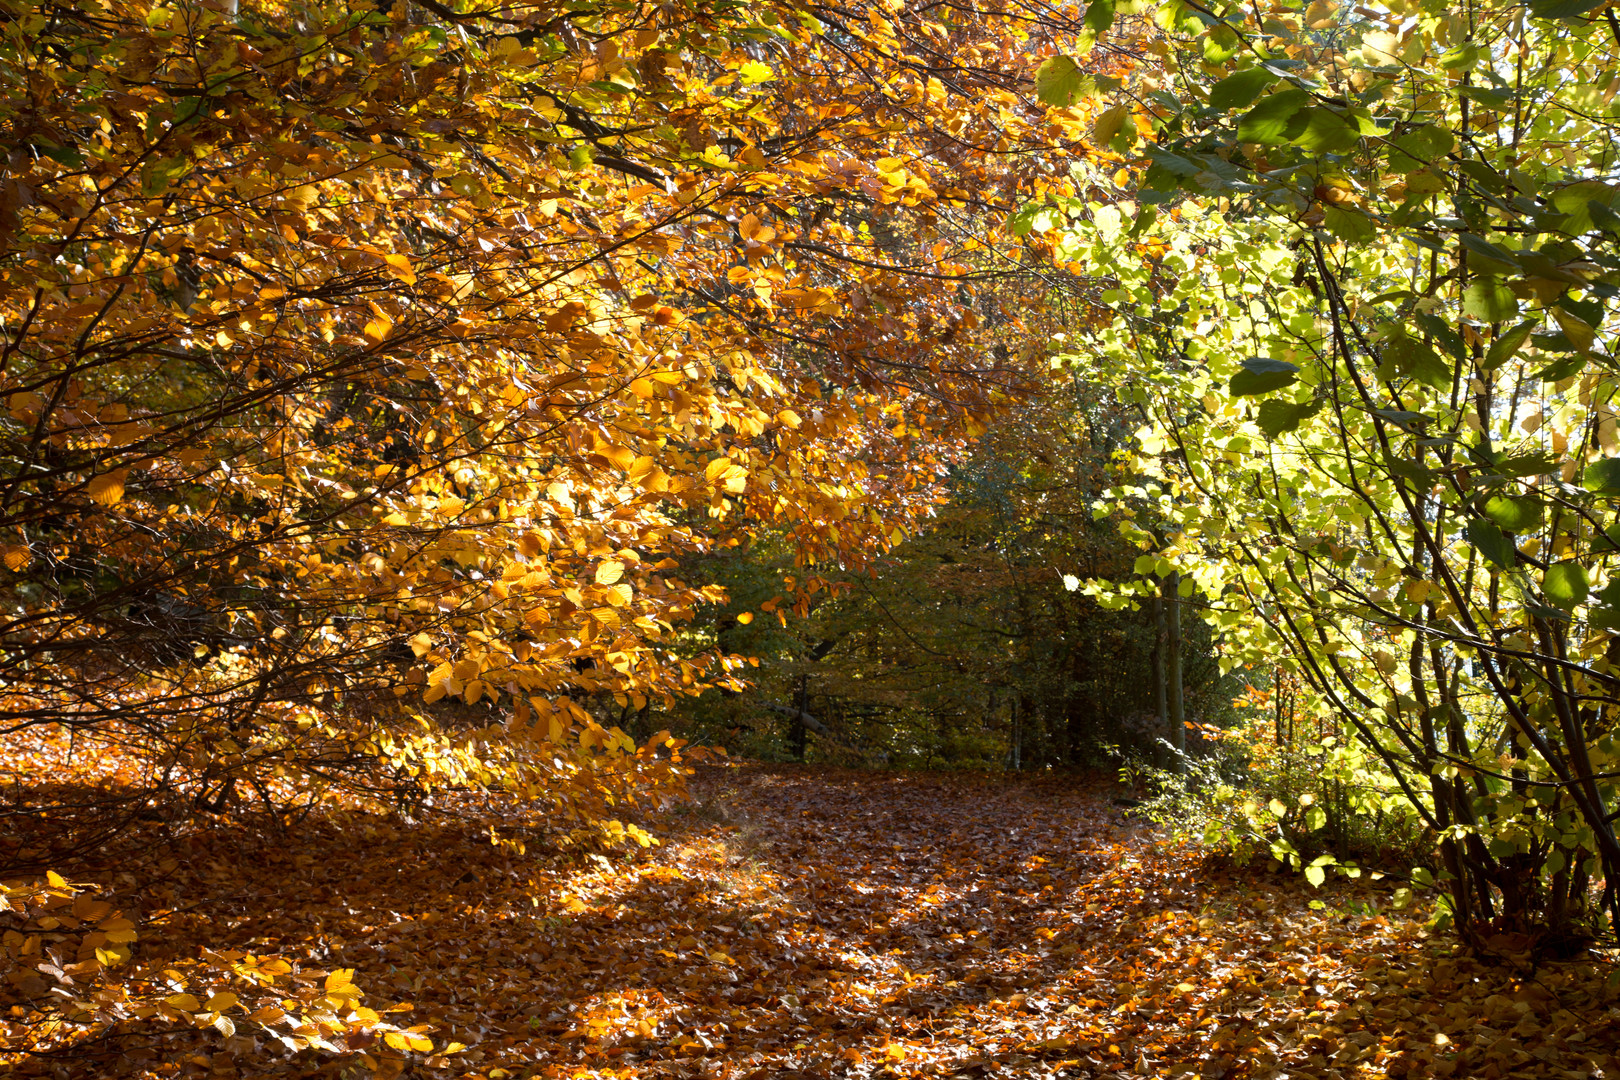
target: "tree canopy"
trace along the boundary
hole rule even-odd
[[[19,136],[3,188],[4,453],[4,730],[62,723],[132,744],[169,784],[216,803],[247,784],[273,813],[316,799],[329,787],[496,783],[587,807],[621,770],[659,769],[650,756],[591,726],[586,699],[667,700],[731,678],[737,659],[681,651],[674,630],[709,593],[682,578],[681,560],[777,528],[800,561],[860,562],[904,534],[931,505],[946,462],[1028,378],[1016,252],[996,232],[998,211],[1045,167],[1038,153],[1077,139],[1073,114],[1053,116],[1031,98],[1031,65],[985,62],[1067,32],[1000,11],[921,13],[763,5],[528,7],[117,3],[13,8],[5,30],[6,121]]]
[[[284,829],[328,804],[420,814],[446,792],[479,789],[527,798],[568,826],[651,843],[626,812],[678,793],[685,774],[680,741],[663,732],[637,742],[609,722],[615,713],[739,683],[745,658],[700,644],[683,626],[721,591],[688,574],[691,561],[771,531],[801,564],[806,595],[822,566],[857,566],[918,527],[953,459],[1040,371],[1023,245],[999,226],[1023,189],[1074,190],[1051,156],[1083,142],[1083,108],[1050,111],[1035,96],[1034,67],[1080,32],[1077,13],[890,5],[311,3],[17,2],[0,25],[0,121],[10,134],[0,191],[0,734],[21,770],[7,872],[42,871],[153,818],[234,811]],[[80,980],[112,979],[121,989],[51,1007],[84,1030],[157,1015],[221,1013],[159,1002],[145,968],[114,975],[131,933],[115,910],[50,877],[12,900],[23,914],[70,904],[106,935],[77,948]],[[38,770],[60,748],[98,768]],[[311,1020],[297,1037],[316,1047],[340,1030]],[[316,1011],[350,1001],[339,981]],[[395,1051],[416,1038],[387,1028]]]

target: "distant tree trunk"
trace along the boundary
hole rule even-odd
[[[1165,659],[1167,634],[1165,610],[1165,604],[1162,597],[1156,595],[1152,602],[1154,625],[1154,643],[1151,656],[1152,674],[1156,699],[1156,712],[1159,730],[1169,733],[1169,710]],[[1162,754],[1155,753],[1156,758]]]
[[[799,714],[794,717],[792,744],[795,760],[802,763],[805,759],[807,747],[807,726],[802,718],[808,714],[808,676],[800,675],[796,706]]]
[[[1163,591],[1166,609],[1167,633],[1165,666],[1168,697],[1169,742],[1179,755],[1185,752],[1185,726],[1184,691],[1182,673],[1180,608],[1178,592],[1179,574],[1173,573],[1164,578]],[[1181,767],[1179,756],[1173,767],[1179,772]]]
[[[1066,765],[1074,766],[1080,764],[1083,756],[1083,744],[1096,715],[1094,698],[1086,693],[1087,685],[1084,676],[1088,668],[1095,669],[1096,663],[1088,663],[1088,658],[1082,646],[1069,649],[1067,660],[1068,678],[1064,688],[1065,708],[1064,749]],[[1094,653],[1097,647],[1093,642],[1091,648]]]
[[[757,702],[764,708],[788,717],[794,720],[796,724],[810,732],[839,745],[846,745],[838,736],[834,730],[811,714],[796,707],[762,699]]]
[[[1014,706],[1014,722],[1016,734],[1016,744],[1019,749],[1019,766],[1021,770],[1021,757],[1023,744],[1027,740],[1030,723],[1034,719],[1035,713],[1033,702],[1027,693],[1019,693]]]
[[[1021,718],[1016,699],[1012,697],[1009,701],[1010,737],[1010,743],[1009,764],[1012,771],[1021,771],[1022,733]],[[993,696],[992,700],[996,702],[995,708],[999,710],[999,701]]]
[[[1280,748],[1288,746],[1291,739],[1291,731],[1285,731],[1283,716],[1284,681],[1285,677],[1283,669],[1279,666],[1275,671],[1273,677],[1273,692],[1275,711],[1274,723],[1276,744]]]

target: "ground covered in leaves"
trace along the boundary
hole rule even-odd
[[[158,1027],[42,1055],[0,1058],[16,1075],[218,1077],[382,1074],[503,1080],[589,1076],[753,1080],[890,1076],[1030,1077],[1596,1077],[1620,1075],[1620,1003],[1603,965],[1486,963],[1458,955],[1406,914],[1388,910],[1389,882],[1337,882],[1315,891],[1296,876],[1216,866],[1166,846],[1111,804],[1106,783],[741,767],[705,771],[694,802],[648,824],[663,838],[656,848],[608,857],[554,848],[544,827],[521,828],[499,808],[470,806],[427,824],[356,818],[305,822],[293,836],[205,824],[164,824],[139,848],[70,869],[105,884],[140,927],[140,949],[183,958],[205,948],[283,957],[311,972],[352,969],[369,1002],[409,1002],[433,1049],[390,1059],[285,1054],[243,1033]]]

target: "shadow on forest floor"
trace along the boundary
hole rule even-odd
[[[657,1077],[750,1080],[885,1076],[1130,1077],[1614,1077],[1620,1012],[1594,966],[1544,965],[1533,973],[1477,964],[1388,908],[1380,883],[1347,881],[1314,891],[1296,876],[1215,867],[1155,843],[1149,831],[1109,806],[1110,785],[959,774],[892,774],[751,767],[704,770],[694,800],[652,823],[662,845],[615,858],[491,845],[490,834],[522,835],[494,806],[414,825],[356,816],[312,820],[286,838],[218,825],[168,829],[164,840],[102,852],[71,869],[141,906],[143,959],[231,947],[327,968],[352,968],[369,1001],[411,1001],[417,1021],[433,1023],[434,1054],[411,1056],[406,1075],[458,1077]],[[355,1059],[279,1056],[250,1039],[182,1029],[104,1045],[95,1054],[20,1062],[17,1075],[203,1077],[366,1075]]]

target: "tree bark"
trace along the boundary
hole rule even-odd
[[[1156,713],[1160,730],[1168,734],[1170,730],[1167,681],[1165,660],[1166,654],[1167,632],[1164,599],[1156,594],[1152,602],[1154,625],[1154,642],[1151,657],[1152,675],[1156,700]],[[1163,755],[1155,752],[1154,757],[1159,758]]]
[[[1180,756],[1185,753],[1185,725],[1184,692],[1182,671],[1180,609],[1178,592],[1179,574],[1173,573],[1165,577],[1163,587],[1167,618],[1166,679],[1168,694],[1169,729],[1168,734],[1170,744],[1176,750],[1178,757],[1172,767],[1181,772]]]

